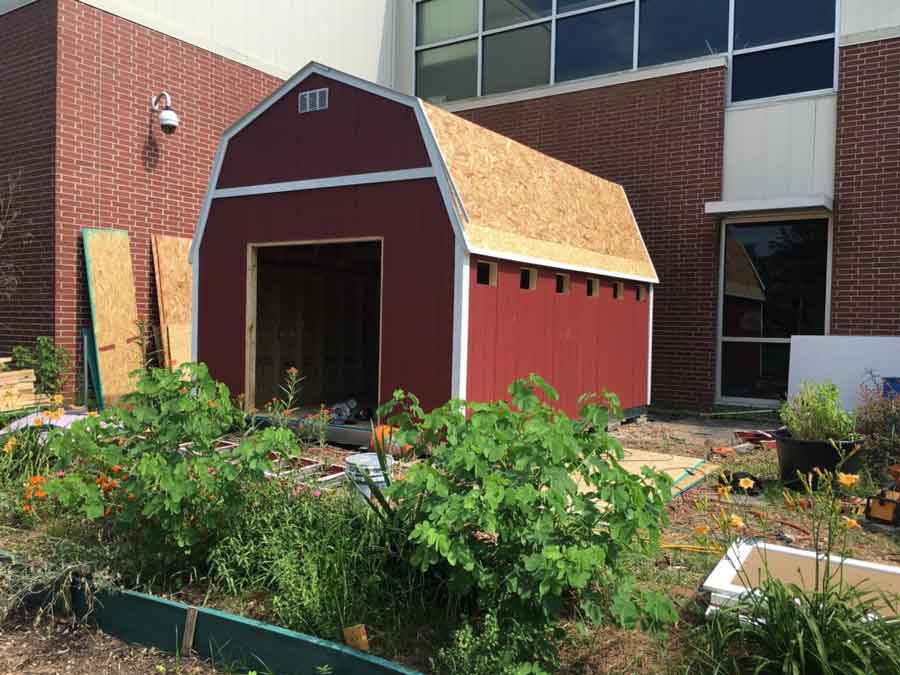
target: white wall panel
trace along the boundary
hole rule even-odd
[[[834,164],[836,117],[836,95],[822,96],[726,109],[723,181],[723,200],[728,201],[769,199],[813,195],[834,195]]]
[[[285,79],[313,60],[387,86],[394,86],[396,45],[396,4],[406,4],[402,0],[169,0],[81,0],[88,4]]]
[[[842,0],[842,7],[841,34],[843,43],[854,43],[900,36],[900,0]]]

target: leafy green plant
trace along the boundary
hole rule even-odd
[[[35,390],[37,394],[51,395],[60,393],[71,371],[72,361],[67,351],[54,343],[50,337],[42,336],[37,338],[33,346],[14,346],[12,352],[14,362],[19,367],[27,369],[33,369],[35,373]]]
[[[852,414],[843,409],[838,386],[830,382],[819,383],[803,382],[800,391],[783,404],[780,411],[780,418],[794,439],[807,441],[820,440],[831,440],[838,441],[847,439],[854,430],[854,419]]]
[[[299,375],[299,371],[294,367],[290,367],[285,371],[284,380],[279,386],[281,396],[275,397],[265,405],[265,411],[270,422],[275,426],[285,428],[289,426],[292,413],[296,410],[295,406],[300,397],[302,390],[302,383],[305,378]]]
[[[865,385],[861,388],[859,405],[856,410],[857,431],[863,436],[863,456],[868,467],[878,475],[891,465],[900,462],[900,397],[886,398],[876,381]]]
[[[623,553],[637,551],[651,555],[657,548],[671,484],[668,477],[645,468],[641,476],[630,475],[619,463],[623,456],[620,444],[605,432],[611,415],[619,414],[618,398],[608,394],[602,403],[583,396],[580,418],[574,421],[548,403],[559,399],[556,391],[537,375],[513,383],[509,389],[512,405],[504,401],[467,405],[455,399],[426,415],[415,397],[399,390],[379,414],[397,427],[396,442],[411,445],[418,455],[430,454],[430,459],[411,465],[404,479],[394,481],[377,500],[386,520],[408,527],[413,548],[411,561],[422,570],[439,570],[457,595],[473,598],[484,610],[496,610],[499,621],[514,620],[539,632],[557,623],[564,605],[573,599],[585,620],[598,624],[603,618],[602,591],[627,584],[630,578],[619,561]],[[608,608],[615,617],[624,619],[621,603]],[[649,604],[642,601],[634,606],[639,611]],[[669,601],[661,597],[657,600],[664,607]]]
[[[46,446],[59,460],[43,489],[69,513],[76,513],[101,524],[103,530],[124,543],[123,558],[150,570],[167,571],[182,565],[201,565],[214,541],[229,527],[243,506],[242,485],[261,481],[270,465],[268,455],[274,451],[282,452],[294,443],[293,433],[273,427],[245,437],[238,445],[222,447],[217,441],[243,423],[244,413],[233,404],[226,386],[213,380],[204,364],[185,364],[173,371],[158,368],[143,374],[134,393],[125,397],[119,406],[77,423],[67,430],[51,430]]]
[[[782,581],[770,573],[767,559],[763,553],[763,579],[754,578],[742,567],[737,570],[741,585],[754,591],[747,593],[734,604],[720,608],[707,623],[694,632],[687,671],[718,674],[767,673],[805,673],[826,674],[900,672],[900,621],[894,618],[899,607],[896,598],[861,585],[854,586],[845,579],[843,564],[829,565],[825,562],[846,555],[849,530],[860,527],[855,519],[841,514],[841,499],[859,480],[857,475],[819,471],[814,485],[812,477],[803,477],[804,496],[797,497],[785,492],[786,506],[807,515],[811,540],[816,554],[814,571],[802,586]],[[717,540],[726,546],[746,528],[745,517],[734,513],[729,517],[723,511]],[[733,508],[739,511],[741,499],[736,499]]]
[[[301,423],[301,433],[304,438],[310,439],[315,441],[320,449],[324,449],[326,446],[328,428],[332,418],[331,411],[321,403],[319,410],[305,415]]]

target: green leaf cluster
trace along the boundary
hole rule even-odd
[[[35,376],[35,390],[36,394],[51,395],[60,393],[72,368],[72,360],[68,352],[63,348],[55,344],[52,338],[40,335],[32,346],[20,345],[14,346],[12,350],[13,359],[17,367],[34,370]]]
[[[216,537],[239,512],[243,504],[241,484],[262,480],[270,467],[269,452],[281,452],[297,444],[291,431],[274,427],[255,434],[243,434],[241,443],[223,449],[218,441],[226,434],[241,429],[245,414],[233,402],[226,386],[213,380],[204,364],[185,364],[176,370],[154,369],[143,373],[135,392],[125,397],[120,405],[50,434],[46,445],[58,461],[45,489],[66,510],[99,522],[124,545],[123,554],[142,568],[161,572],[202,562]]]
[[[822,440],[831,440],[838,441],[848,439],[854,428],[855,424],[853,415],[844,409],[841,402],[839,387],[831,382],[816,383],[803,382],[800,391],[783,404],[780,411],[780,418],[794,439],[807,441]]]
[[[571,419],[552,405],[558,398],[557,392],[536,374],[509,386],[510,402],[470,403],[454,400],[426,414],[415,397],[399,390],[382,411],[397,428],[395,443],[412,445],[416,454],[431,457],[412,466],[403,480],[395,480],[385,493],[397,518],[408,525],[413,546],[411,561],[422,570],[440,570],[455,593],[474,598],[483,609],[497,612],[501,622],[509,618],[539,626],[556,623],[567,601],[575,602],[585,620],[599,623],[606,613],[601,599],[612,589],[629,582],[620,560],[625,552],[656,552],[671,486],[669,477],[646,469],[640,477],[627,472],[620,463],[624,453],[618,441],[606,432],[611,416],[620,415],[615,395],[582,397],[579,419]],[[671,616],[655,602],[638,602],[637,608],[652,606],[659,616]]]

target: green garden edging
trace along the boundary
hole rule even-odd
[[[184,604],[133,591],[99,591],[94,596],[91,617],[105,633],[129,643],[136,643],[173,653],[183,653],[183,638],[189,613],[193,610],[197,612],[192,648],[201,657],[233,669],[239,667],[277,675],[315,675],[317,667],[330,666],[332,675],[422,675],[415,671],[393,662],[355,650],[343,645],[224,612],[206,608],[192,608]],[[84,590],[76,590],[73,598],[76,612],[84,617],[90,611]]]

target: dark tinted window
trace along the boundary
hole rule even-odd
[[[788,338],[794,334],[824,335],[827,255],[827,220],[805,220],[749,225],[729,225],[726,230],[723,336],[731,337]]]
[[[740,49],[835,32],[835,0],[735,0],[735,32],[734,49]]]
[[[640,10],[639,66],[647,66],[728,51],[729,0],[641,0]]]
[[[440,102],[473,97],[477,95],[477,39],[441,47],[419,51],[416,55],[416,94],[423,99]]]
[[[557,13],[562,13],[587,8],[593,6],[602,6],[616,0],[558,0],[557,7]],[[630,6],[633,12],[634,10],[633,3]]]
[[[790,345],[786,343],[747,343],[723,342],[722,347],[722,364],[721,395],[728,397],[767,399],[777,400],[785,397],[787,392]]]
[[[562,81],[630,69],[633,64],[633,39],[634,9],[632,5],[624,5],[574,16],[557,21],[556,81]]]
[[[732,72],[733,83],[732,98],[734,102],[801,92],[832,88],[834,84],[834,40],[815,42],[734,56]]]
[[[491,29],[549,16],[552,11],[552,0],[484,0],[484,29]]]
[[[483,38],[483,94],[490,94],[520,89],[549,83],[551,27],[549,22],[533,26],[490,35]]]
[[[491,285],[491,264],[486,262],[477,262],[477,284],[482,285]]]
[[[427,0],[416,4],[416,37],[418,45],[433,43],[457,37],[473,34],[478,31],[478,0]]]

